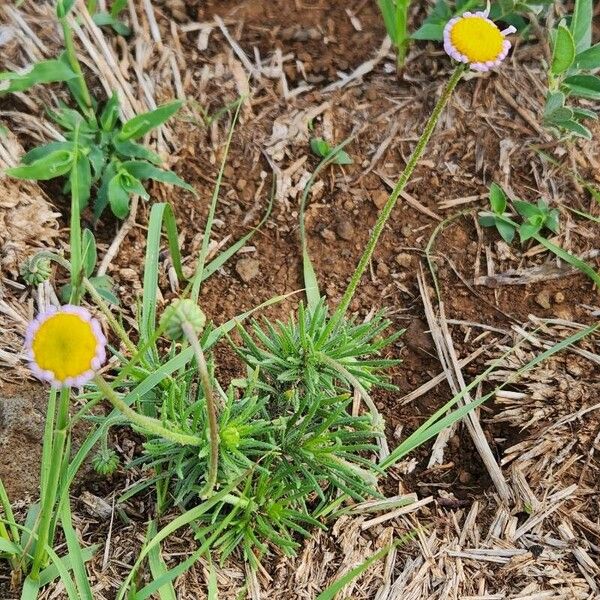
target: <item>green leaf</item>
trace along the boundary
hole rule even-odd
[[[96,199],[94,205],[94,213],[95,221],[98,220],[109,202],[108,197],[108,187],[110,182],[116,173],[116,167],[114,163],[110,162],[105,167],[100,180],[100,185],[96,194]]]
[[[496,183],[492,183],[489,190],[489,194],[490,204],[493,212],[499,215],[503,215],[506,210],[507,202],[506,196],[502,188]]]
[[[76,77],[76,75],[71,68],[59,59],[50,59],[52,60],[42,61],[33,65],[20,73],[10,72],[6,72],[0,73],[0,81],[7,81],[8,83],[0,84],[0,93],[11,93],[23,91],[37,84],[49,83],[67,81]]]
[[[445,23],[424,23],[411,35],[411,39],[425,41],[442,41]]]
[[[489,214],[480,214],[478,219],[481,226],[484,227],[494,227],[496,224],[496,218],[494,215],[487,213]]]
[[[395,45],[397,44],[397,39],[396,16],[395,17],[396,11],[395,0],[378,0],[378,4],[383,18],[387,34]],[[323,157],[327,153],[318,155]]]
[[[65,174],[71,170],[74,160],[74,152],[66,150],[56,150],[29,164],[7,169],[6,174],[17,179],[48,180]]]
[[[559,231],[559,214],[558,210],[554,209],[548,215],[545,222],[545,226],[551,231],[557,235]]]
[[[26,153],[21,160],[24,165],[29,165],[57,150],[63,150],[71,152],[75,149],[75,143],[68,141],[64,142],[56,141],[34,148]]]
[[[152,576],[155,581],[169,572],[161,554],[160,543],[152,548],[148,554],[148,560]],[[158,588],[157,592],[160,597],[160,600],[178,600],[172,584],[172,580],[168,580],[162,587]],[[151,540],[157,533],[157,529],[155,521],[150,521],[148,528],[147,540]]]
[[[568,70],[573,63],[575,56],[575,43],[572,35],[568,28],[561,24],[558,27],[554,41],[552,58],[551,71],[554,75],[558,75]]]
[[[599,43],[576,55],[575,62],[576,67],[580,69],[593,70],[600,69],[600,43]]]
[[[583,119],[588,118],[596,120],[598,119],[598,114],[591,110],[579,107],[573,108],[574,117],[578,119]]]
[[[0,553],[5,553],[11,555],[18,555],[22,553],[21,548],[14,543],[10,541],[0,537]]]
[[[540,214],[540,209],[535,205],[531,203],[525,201],[519,200],[515,200],[513,203],[518,213],[523,217],[527,219],[541,215]]]
[[[124,219],[129,214],[129,193],[122,187],[122,178],[120,173],[116,173],[108,184],[108,188],[107,192],[110,205],[113,212],[118,218]]]
[[[140,181],[135,177],[124,171],[120,171],[121,180],[121,184],[124,189],[130,194],[135,194],[139,195],[146,200],[149,200],[150,196],[149,195]]]
[[[113,0],[111,7],[110,12],[113,17],[118,17],[121,12],[127,7],[127,0]]]
[[[181,187],[197,195],[196,190],[173,172],[161,169],[147,162],[141,161],[127,161],[122,164],[122,168],[130,174],[140,180],[147,179],[152,179],[161,182]]]
[[[147,133],[165,122],[175,114],[180,109],[183,104],[182,100],[177,100],[163,105],[154,110],[135,117],[124,123],[118,137],[121,140],[137,139],[143,136]]]
[[[575,75],[566,78],[563,83],[573,94],[585,98],[600,100],[600,78],[593,75]]]
[[[100,124],[103,130],[108,132],[113,130],[119,119],[120,104],[118,94],[115,90],[110,98],[107,102],[99,117]]]
[[[56,13],[58,18],[61,19],[67,16],[67,15],[72,9],[75,3],[75,0],[57,0],[56,7]]]
[[[94,175],[93,179],[94,183],[100,178],[106,163],[107,157],[100,146],[95,145],[90,148],[88,156],[89,161]]]
[[[546,119],[553,113],[557,110],[564,107],[565,99],[565,94],[559,91],[554,92],[549,92],[546,98],[546,101],[544,109],[544,115]]]
[[[70,178],[70,183],[71,193],[78,198],[80,209],[86,207],[89,201],[92,183],[91,166],[87,156],[80,152],[71,171]]]
[[[140,144],[128,140],[120,141],[116,135],[112,142],[113,146],[117,152],[122,158],[127,159],[136,158],[146,160],[157,165],[161,165],[162,161],[159,155]]]
[[[62,503],[61,522],[70,556],[72,560],[72,566],[76,584],[78,591],[78,598],[81,600],[93,600],[93,595],[85,567],[85,561],[81,546],[75,530],[72,524],[70,505],[69,502]]]
[[[564,107],[556,110],[548,117],[546,117],[546,121],[553,124],[559,125],[565,121],[573,120],[572,119],[574,115],[574,111],[568,107]]]
[[[330,147],[328,143],[324,139],[320,138],[312,138],[310,141],[310,145],[312,152],[323,159],[330,151]]]
[[[114,16],[107,12],[99,12],[94,14],[92,18],[94,22],[97,26],[109,26],[119,35],[126,37],[131,34],[131,29],[126,25],[120,21]]]
[[[541,223],[535,223],[525,222],[520,226],[519,231],[521,243],[523,243],[534,236],[540,231],[541,227]]]
[[[106,275],[101,275],[103,276],[90,277],[89,280],[91,284],[99,295],[108,302],[114,305],[119,305],[119,300],[113,291],[114,283],[110,276]]]
[[[91,277],[96,266],[97,258],[96,242],[93,233],[88,229],[84,229],[82,236],[82,262],[84,273],[87,278]]]
[[[593,0],[575,0],[575,8],[571,23],[571,30],[577,52],[583,51],[587,49],[591,46],[592,34]]]
[[[588,128],[574,120],[568,120],[560,123],[560,127],[569,131],[573,133],[577,136],[585,139],[592,140],[592,133]]]
[[[509,223],[506,222],[500,219],[496,219],[495,224],[498,231],[503,240],[509,244],[513,241],[515,234],[515,227]]]

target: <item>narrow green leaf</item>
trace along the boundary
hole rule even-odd
[[[552,57],[551,71],[555,75],[561,74],[568,70],[573,63],[575,56],[575,43],[570,30],[561,23],[558,27],[554,41],[554,45]]]
[[[0,553],[5,553],[11,555],[17,555],[21,554],[22,550],[14,543],[10,541],[0,537]]]
[[[82,236],[82,264],[85,276],[90,278],[96,266],[97,258],[96,242],[93,233],[88,229],[84,229]]]
[[[77,534],[72,524],[71,514],[69,502],[62,502],[61,521],[70,556],[72,560],[72,567],[79,595],[80,600],[94,600],[94,598],[86,571],[84,558]]]
[[[66,150],[55,150],[28,165],[20,166],[12,168],[6,170],[6,174],[17,179],[44,180],[48,180],[65,174],[70,171],[74,161],[74,153]]]
[[[73,142],[67,141],[62,142],[56,141],[34,148],[23,155],[21,162],[26,165],[29,165],[38,160],[56,151],[61,150],[69,152],[73,152],[75,148],[75,144]]]
[[[5,93],[11,93],[24,91],[37,84],[49,83],[67,81],[76,77],[76,75],[71,68],[62,61],[58,59],[51,59],[53,60],[42,61],[35,64],[20,73],[12,72],[6,72],[0,73],[0,80],[7,83],[0,83],[0,94]]]
[[[167,573],[169,573],[167,567],[162,557],[160,549],[160,544],[153,547],[148,554],[148,561],[153,579],[156,580]],[[171,580],[166,582],[163,586],[157,589],[157,593],[159,594],[161,600],[178,600]],[[148,527],[147,539],[152,540],[157,533],[156,522],[151,520]]]
[[[561,259],[575,267],[590,278],[594,283],[600,290],[600,275],[588,264],[579,258],[571,254],[559,246],[540,235],[535,235],[533,238],[555,254]]]
[[[113,92],[111,97],[107,102],[99,117],[100,125],[104,131],[109,132],[113,130],[119,119],[120,104],[118,94],[115,90]]]
[[[70,187],[73,194],[78,198],[80,210],[86,207],[89,201],[92,183],[91,166],[88,157],[80,151],[71,170],[70,181]]]
[[[183,104],[182,100],[177,100],[163,105],[154,110],[135,117],[124,123],[118,136],[120,140],[138,139],[153,129],[164,123],[176,113],[180,109]]]
[[[142,145],[130,140],[119,140],[116,134],[112,141],[112,143],[115,149],[119,154],[121,158],[126,159],[136,158],[148,161],[159,166],[162,162],[162,161],[159,155]]]
[[[165,183],[181,187],[196,194],[195,189],[173,172],[161,169],[147,162],[141,161],[127,161],[122,164],[122,168],[135,177],[140,180],[147,179],[151,179]]]
[[[519,200],[514,200],[513,203],[518,213],[523,217],[527,219],[531,217],[535,217],[540,215],[540,209],[535,205],[531,203],[525,201]]]

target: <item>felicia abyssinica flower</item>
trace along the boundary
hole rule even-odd
[[[512,26],[501,31],[495,23],[488,18],[489,8],[484,11],[472,13],[466,12],[450,20],[444,28],[444,50],[454,59],[463,63],[469,64],[470,68],[477,71],[487,71],[499,65],[507,55],[512,44],[505,37],[517,30]]]
[[[106,340],[99,322],[84,308],[70,305],[66,305],[58,308],[52,307],[39,315],[28,326],[25,343],[27,355],[30,361],[30,367],[35,376],[50,383],[57,388],[82,386],[90,380],[106,359]]]

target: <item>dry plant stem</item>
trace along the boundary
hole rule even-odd
[[[193,350],[198,364],[198,368],[205,397],[209,425],[210,447],[210,460],[206,486],[203,492],[203,497],[208,497],[213,490],[217,480],[217,476],[219,455],[219,435],[217,417],[217,410],[207,364],[202,348],[196,333],[190,323],[183,321],[182,326],[183,331]]]
[[[464,72],[465,66],[460,64],[453,73],[434,108],[416,145],[392,193],[381,211],[358,265],[342,298],[338,307],[329,322],[323,334],[322,339],[326,340],[344,316],[348,308],[363,275],[371,259],[382,231],[399,197],[410,178],[418,162],[422,156],[442,112]]]
[[[94,381],[98,388],[117,410],[125,416],[133,423],[155,435],[169,440],[181,445],[187,445],[198,446],[202,445],[202,440],[197,437],[165,428],[159,420],[154,418],[139,414],[126,404],[114,391],[104,378],[99,375],[95,375]]]

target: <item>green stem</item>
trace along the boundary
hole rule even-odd
[[[59,20],[63,31],[66,56],[72,70],[76,73],[79,84],[79,90],[81,94],[81,99],[76,98],[89,119],[93,122],[97,122],[90,93],[86,83],[84,75],[79,61],[77,57],[72,31],[66,16]]]
[[[127,333],[120,323],[116,319],[108,306],[92,284],[86,277],[84,277],[82,282],[85,289],[90,295],[94,301],[106,318],[113,331],[116,333],[127,349],[133,356],[137,353],[137,349],[134,343],[132,342]]]
[[[49,464],[42,464],[42,470],[48,469],[47,476],[42,475],[43,488],[40,501],[41,507],[32,567],[30,577],[35,581],[39,579],[40,570],[44,567],[47,559],[46,547],[49,542],[50,527],[54,512],[58,487],[61,479],[60,472],[64,462],[64,452],[69,426],[69,410],[70,388],[64,388],[60,391],[60,395],[56,419],[56,424],[52,441],[52,452],[50,457]]]
[[[165,428],[159,420],[154,418],[139,414],[126,404],[104,379],[101,375],[96,375],[94,381],[98,388],[118,411],[128,418],[131,422],[157,436],[162,437],[180,445],[200,446],[203,442],[200,438],[177,431],[175,431]]]
[[[217,416],[217,410],[211,381],[206,360],[201,346],[196,333],[190,323],[183,321],[182,326],[183,331],[193,350],[198,364],[198,368],[205,397],[209,426],[210,448],[210,459],[206,486],[203,492],[203,497],[210,496],[215,486],[217,481],[219,454],[219,442],[220,438],[219,434]]]
[[[74,161],[70,175],[71,198],[70,233],[70,276],[71,286],[70,303],[77,305],[80,303],[81,293],[81,281],[83,273],[82,268],[82,243],[80,206],[78,174],[79,150],[79,129],[77,128],[74,135],[75,151]]]
[[[399,197],[410,178],[423,153],[444,108],[449,100],[465,69],[465,65],[459,65],[455,70],[442,93],[432,112],[418,141],[393,191],[382,210],[376,222],[366,247],[355,270],[337,309],[332,316],[320,339],[326,340],[344,316],[348,308],[363,275],[371,259],[382,231]]]

